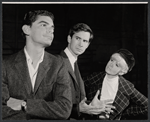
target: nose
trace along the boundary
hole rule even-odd
[[[83,40],[80,40],[79,45],[80,46],[82,47],[83,45]]]
[[[51,35],[54,31],[55,30],[51,27],[47,27],[47,33],[51,33]]]

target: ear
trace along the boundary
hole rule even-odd
[[[72,42],[71,41],[71,36],[69,35],[68,34],[67,39],[68,43]]]
[[[24,25],[23,24],[22,29],[24,33],[24,34],[29,35],[30,33],[30,27],[28,25]]]

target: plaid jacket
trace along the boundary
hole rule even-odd
[[[119,87],[114,101],[113,104],[116,108],[113,113],[110,114],[110,120],[116,120],[121,118],[121,116],[122,116],[129,115],[127,116],[134,115],[143,114],[147,116],[148,112],[148,99],[138,91],[135,89],[133,84],[121,76],[119,78]],[[87,77],[83,78],[85,85],[85,87],[87,91],[87,99],[91,101],[94,97],[98,89],[101,91],[99,92],[101,92],[103,80],[105,76],[106,73],[102,72],[98,72],[100,73],[94,73],[91,75]],[[133,104],[133,105],[131,104],[132,102]]]

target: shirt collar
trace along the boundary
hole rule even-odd
[[[28,53],[26,49],[26,45],[24,48],[24,51],[27,61],[31,61],[32,63],[32,60]],[[42,62],[44,57],[44,50],[42,54],[42,55],[39,61],[40,62]]]
[[[64,51],[68,57],[71,62],[75,63],[77,60],[77,58],[73,56],[68,48],[68,46]]]
[[[119,77],[117,76],[113,78],[109,78],[107,74],[106,74],[105,78],[107,82],[112,83],[118,82]]]

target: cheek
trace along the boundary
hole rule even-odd
[[[119,73],[120,69],[116,68],[114,68],[113,71],[115,74]]]
[[[35,31],[35,33],[39,34],[40,35],[47,34],[47,33],[46,29],[41,28],[37,28]]]
[[[70,42],[70,46],[73,48],[75,45],[73,42]]]
[[[37,30],[33,31],[32,35],[35,37],[39,38],[42,34],[42,32]]]
[[[75,49],[75,44],[73,43],[69,43],[69,47],[72,48],[70,49],[74,51]]]
[[[89,45],[86,45],[86,47],[87,49]]]
[[[36,32],[32,32],[32,34],[31,35],[34,40],[36,40],[40,37],[39,36]]]
[[[110,64],[109,61],[106,65],[107,69],[108,68]]]
[[[54,34],[51,35],[52,39],[54,39]]]
[[[86,50],[88,48],[89,44],[85,44],[84,46],[84,50]]]
[[[106,73],[107,72],[110,72],[112,70],[109,68],[109,64],[107,64],[105,68]]]
[[[73,40],[72,40],[70,44],[71,44],[71,48],[72,46],[73,48],[77,46],[78,45],[77,41]]]

